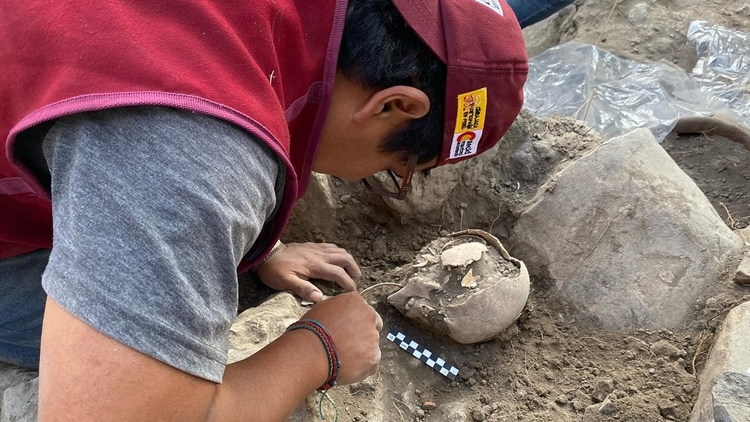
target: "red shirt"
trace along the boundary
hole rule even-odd
[[[45,123],[66,115],[95,110],[136,105],[159,105],[186,109],[220,118],[239,126],[269,145],[285,162],[287,169],[285,194],[275,220],[265,227],[253,258],[244,260],[240,270],[245,270],[274,245],[285,226],[294,203],[308,187],[312,163],[329,105],[346,9],[346,0],[263,0],[239,2],[184,0],[150,2],[60,0],[53,2],[34,0],[23,2],[3,2],[0,11],[0,123],[0,259],[41,248],[52,248],[51,204],[48,190],[16,156],[16,151],[22,144],[37,140],[45,135]]]

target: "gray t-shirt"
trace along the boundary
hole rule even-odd
[[[228,330],[237,312],[237,267],[244,255],[250,250],[265,222],[274,214],[284,181],[284,166],[267,146],[232,124],[211,117],[175,109],[155,107],[133,107],[81,114],[60,119],[49,132],[43,144],[50,170],[53,207],[53,250],[42,282],[46,292],[64,308],[99,331],[139,351],[179,369],[214,382],[220,382],[227,358]]]

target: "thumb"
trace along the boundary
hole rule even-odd
[[[308,281],[293,276],[289,281],[287,288],[302,299],[311,301],[316,303],[323,300],[324,296],[320,290],[315,285]]]

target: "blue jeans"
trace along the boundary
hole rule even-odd
[[[38,250],[30,253],[0,260],[0,361],[18,366],[30,368],[38,368],[42,325],[46,296],[41,284],[42,275],[46,267],[50,254],[50,250]]]
[[[552,15],[572,3],[576,0],[507,0],[507,2],[514,12],[522,28],[529,26],[542,20]]]

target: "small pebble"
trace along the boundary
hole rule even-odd
[[[431,401],[424,401],[421,407],[424,410],[433,410],[437,408],[437,404],[435,402]]]
[[[483,421],[487,418],[486,417],[485,413],[480,409],[473,409],[471,413],[472,419],[479,422]]]

